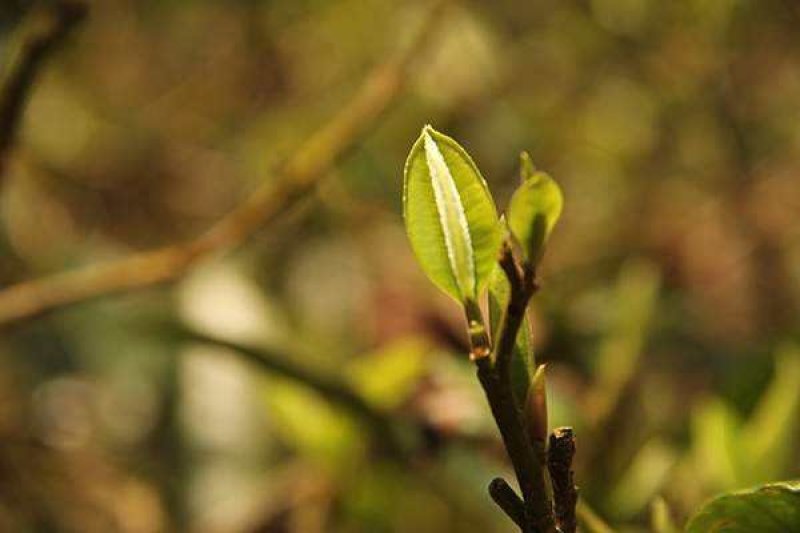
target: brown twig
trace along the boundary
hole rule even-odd
[[[66,35],[85,17],[87,10],[84,4],[72,1],[62,1],[33,9],[23,22],[19,32],[18,40],[11,53],[9,61],[0,78],[0,183],[4,172],[5,163],[16,137],[27,100],[37,77],[47,59],[63,40]]]
[[[576,533],[576,508],[578,493],[574,483],[574,473],[572,469],[572,462],[575,452],[575,441],[572,428],[564,427],[554,429],[549,438],[548,461],[548,466],[553,492],[554,508],[557,522],[560,529],[563,533]]]
[[[489,485],[488,491],[493,500],[518,527],[523,530],[525,529],[525,514],[524,503],[509,484],[503,478],[494,478]]]
[[[352,150],[365,133],[371,129],[403,89],[412,63],[427,42],[446,2],[441,0],[433,6],[413,41],[395,57],[373,71],[352,99],[332,120],[313,135],[277,172],[280,179],[267,181],[241,204],[202,235],[183,244],[169,246],[118,260],[15,285],[0,292],[0,326],[35,317],[51,310],[100,297],[139,289],[178,279],[199,262],[216,253],[237,246],[262,227],[270,223],[315,189],[316,185],[342,157]]]
[[[518,481],[524,504],[524,519],[521,529],[524,533],[551,533],[556,531],[553,509],[546,485],[544,456],[530,439],[522,412],[515,399],[511,385],[510,362],[516,338],[523,321],[528,303],[535,290],[534,276],[525,272],[516,264],[509,246],[505,246],[499,261],[509,280],[510,288],[510,298],[495,335],[495,343],[491,357],[476,359],[477,375],[484,391]]]

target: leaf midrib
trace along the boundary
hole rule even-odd
[[[442,153],[427,128],[424,132],[424,149],[441,228],[443,233],[448,260],[458,288],[464,298],[470,298],[474,296],[475,280],[475,260],[473,252],[470,231],[465,209],[460,194]]]

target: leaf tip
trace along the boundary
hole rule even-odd
[[[522,151],[519,156],[520,162],[520,176],[522,183],[534,176],[536,172],[536,169],[531,157],[527,151]]]

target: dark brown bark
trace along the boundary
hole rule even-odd
[[[577,502],[578,492],[574,482],[574,473],[572,469],[572,462],[575,452],[575,442],[573,430],[569,427],[562,427],[554,430],[549,437],[548,462],[548,468],[550,475],[553,492],[554,507],[556,519],[559,529],[564,533],[576,533],[576,517],[575,513]]]

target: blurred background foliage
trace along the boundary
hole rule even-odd
[[[566,208],[548,251],[532,313],[537,359],[549,363],[551,422],[576,426],[581,494],[599,514],[628,531],[647,530],[652,501],[680,522],[704,499],[722,490],[800,476],[800,347],[800,10],[792,0],[542,0],[459,1],[449,4],[414,69],[407,92],[309,200],[230,255],[207,262],[175,285],[74,305],[0,332],[0,531],[408,532],[509,531],[511,526],[484,494],[490,478],[508,467],[466,353],[458,309],[427,282],[412,258],[400,219],[401,169],[410,144],[427,121],[461,141],[478,163],[503,207],[517,179],[517,153],[524,149],[565,188]],[[54,58],[36,85],[0,193],[0,282],[3,286],[190,238],[228,212],[320,124],[340,108],[370,69],[407,40],[429,4],[381,0],[138,0],[91,1],[90,16]],[[227,348],[179,340],[164,326],[177,320],[205,333],[272,350],[287,360],[351,387],[373,409],[391,419],[397,438],[415,450],[400,462],[348,410],[307,384],[266,371]],[[2,61],[30,2],[18,0],[0,6]]]

